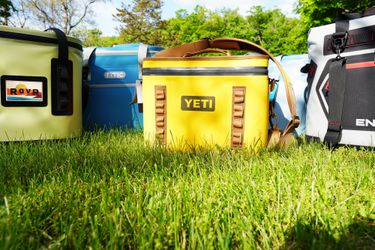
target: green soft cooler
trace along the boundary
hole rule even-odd
[[[0,53],[1,57],[0,64],[1,87],[0,124],[0,141],[12,141],[67,138],[80,135],[82,130],[82,46],[79,40],[66,36],[62,31],[52,28],[45,32],[35,31],[4,26],[0,26]]]

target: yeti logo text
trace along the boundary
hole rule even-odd
[[[182,110],[199,111],[214,111],[215,109],[215,97],[211,96],[182,96],[181,99],[181,108]]]
[[[356,126],[361,127],[375,127],[375,119],[372,120],[368,119],[356,119]]]

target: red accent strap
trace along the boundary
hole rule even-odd
[[[347,64],[346,67],[347,70],[354,69],[364,68],[371,67],[375,67],[375,61],[367,61],[369,62],[365,62],[355,63]]]

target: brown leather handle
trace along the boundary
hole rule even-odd
[[[228,50],[216,49],[206,49],[202,50],[193,52],[189,52],[184,55],[183,57],[190,57],[203,54],[208,53],[218,53],[223,54],[229,56],[230,56],[230,52]]]
[[[256,52],[262,54],[268,54],[268,52],[258,45],[254,43],[249,42],[245,40],[232,38],[220,38],[211,40],[206,38],[195,42],[185,44],[167,49],[159,52],[154,55],[154,57],[183,57],[187,53],[195,53],[195,52],[207,49],[211,49],[234,50],[241,51]]]
[[[299,118],[296,112],[296,105],[295,96],[290,79],[282,67],[280,63],[276,60],[274,56],[266,50],[260,46],[254,43],[245,40],[232,38],[219,38],[211,40],[211,39],[206,38],[195,42],[189,43],[175,47],[156,53],[153,57],[182,57],[186,54],[191,53],[195,53],[203,50],[217,48],[215,49],[230,50],[245,51],[254,52],[269,56],[269,57],[276,65],[281,73],[284,80],[285,87],[288,105],[289,107],[292,119],[288,124],[282,135],[283,136],[293,132],[295,128],[297,128],[300,122]]]

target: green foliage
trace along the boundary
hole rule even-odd
[[[117,15],[118,19],[124,24],[121,35],[125,42],[142,42],[150,44],[158,44],[167,47],[175,46],[208,37],[212,38],[225,37],[241,38],[260,44],[274,54],[292,54],[307,53],[307,35],[309,28],[333,22],[335,17],[342,12],[362,12],[366,9],[375,5],[375,0],[354,1],[342,0],[331,1],[321,0],[298,0],[296,11],[301,14],[301,18],[288,18],[279,9],[265,10],[260,6],[253,7],[246,16],[240,15],[238,10],[224,9],[212,11],[200,6],[196,6],[193,12],[189,13],[185,10],[178,10],[173,18],[163,21],[160,17],[160,9],[162,5],[159,1],[134,0],[132,5],[124,6]]]
[[[118,21],[122,23],[120,30],[120,36],[123,41],[129,43],[143,43],[157,45],[162,45],[161,36],[161,31],[164,26],[164,22],[161,18],[161,8],[163,4],[161,0],[133,0],[131,3],[126,5],[123,3],[121,8],[116,10],[119,12],[114,16]]]
[[[249,26],[245,18],[240,15],[237,10],[224,9],[216,11],[211,11],[201,6],[196,6],[193,12],[189,14],[186,10],[178,10],[175,17],[168,20],[167,19],[166,28],[163,32],[163,38],[167,47],[174,46],[198,40],[207,37],[211,38],[226,37],[232,37],[245,39],[249,39]]]
[[[277,54],[293,54],[306,53],[307,48],[303,34],[301,34],[302,26],[297,18],[288,18],[278,9],[264,11],[264,9],[260,6],[255,6],[250,11],[247,19],[250,26],[251,40],[259,44],[267,49],[272,53]]]
[[[87,47],[92,46],[100,46],[101,40],[102,31],[98,29],[94,29],[92,30],[88,30],[87,33],[86,37],[83,40],[82,38],[83,45]]]
[[[305,38],[301,35],[302,27],[298,19],[286,17],[279,9],[271,10],[265,10],[259,6],[252,8],[248,16],[244,17],[238,13],[238,9],[233,10],[225,9],[215,11],[211,11],[201,6],[196,6],[193,12],[189,14],[186,10],[180,10],[176,12],[176,16],[166,21],[166,27],[163,31],[163,44],[167,47],[174,46],[198,40],[207,37],[213,38],[226,37],[230,37],[244,39],[260,44],[271,52],[276,54],[289,53],[303,53],[306,51]]]
[[[9,24],[8,23],[8,19],[11,15],[11,12],[15,10],[14,5],[13,7],[12,1],[8,0],[0,0],[0,24],[5,25]]]
[[[304,23],[306,27],[305,30],[308,30],[309,28],[331,23],[332,23],[339,14],[344,13],[361,13],[367,9],[371,7],[375,6],[375,0],[337,0],[333,1],[319,0],[298,0],[296,11],[301,14],[301,18]]]
[[[121,37],[111,36],[103,36],[105,37],[100,37],[100,42],[98,44],[94,44],[92,45],[101,46],[106,46],[106,47],[115,45],[124,43],[121,39]]]
[[[109,45],[116,42],[127,43],[141,43],[170,47],[192,42],[207,37],[211,38],[228,37],[244,39],[260,44],[274,54],[297,54],[306,52],[306,35],[304,32],[304,27],[298,19],[286,17],[279,9],[271,10],[265,10],[259,6],[253,7],[247,16],[242,16],[237,9],[222,9],[214,11],[209,10],[199,5],[195,7],[193,12],[189,13],[185,10],[178,10],[173,18],[166,20],[161,20],[161,13],[162,1],[158,0],[147,1],[145,0],[133,0],[131,4],[126,5],[122,5],[115,17],[121,23],[120,30],[120,38],[116,41],[113,39],[109,41]],[[85,46],[102,45],[108,44],[102,40],[100,30],[92,30],[82,39]]]
[[[193,13],[189,14],[186,10],[178,10],[176,13],[176,17],[166,21],[166,27],[163,31],[163,40],[166,47],[174,46],[189,42],[198,40],[208,36],[204,36],[206,31],[203,27],[206,20],[207,20],[209,11],[203,7],[199,6],[196,6]]]
[[[0,248],[5,249],[257,249],[374,249],[375,221],[375,153],[346,147],[331,151],[318,144],[300,144],[283,151],[264,150],[257,154],[244,150],[233,150],[219,149],[212,151],[202,149],[195,152],[181,152],[144,144],[142,134],[117,131],[86,133],[83,137],[69,140],[10,143],[0,143],[0,236]]]

